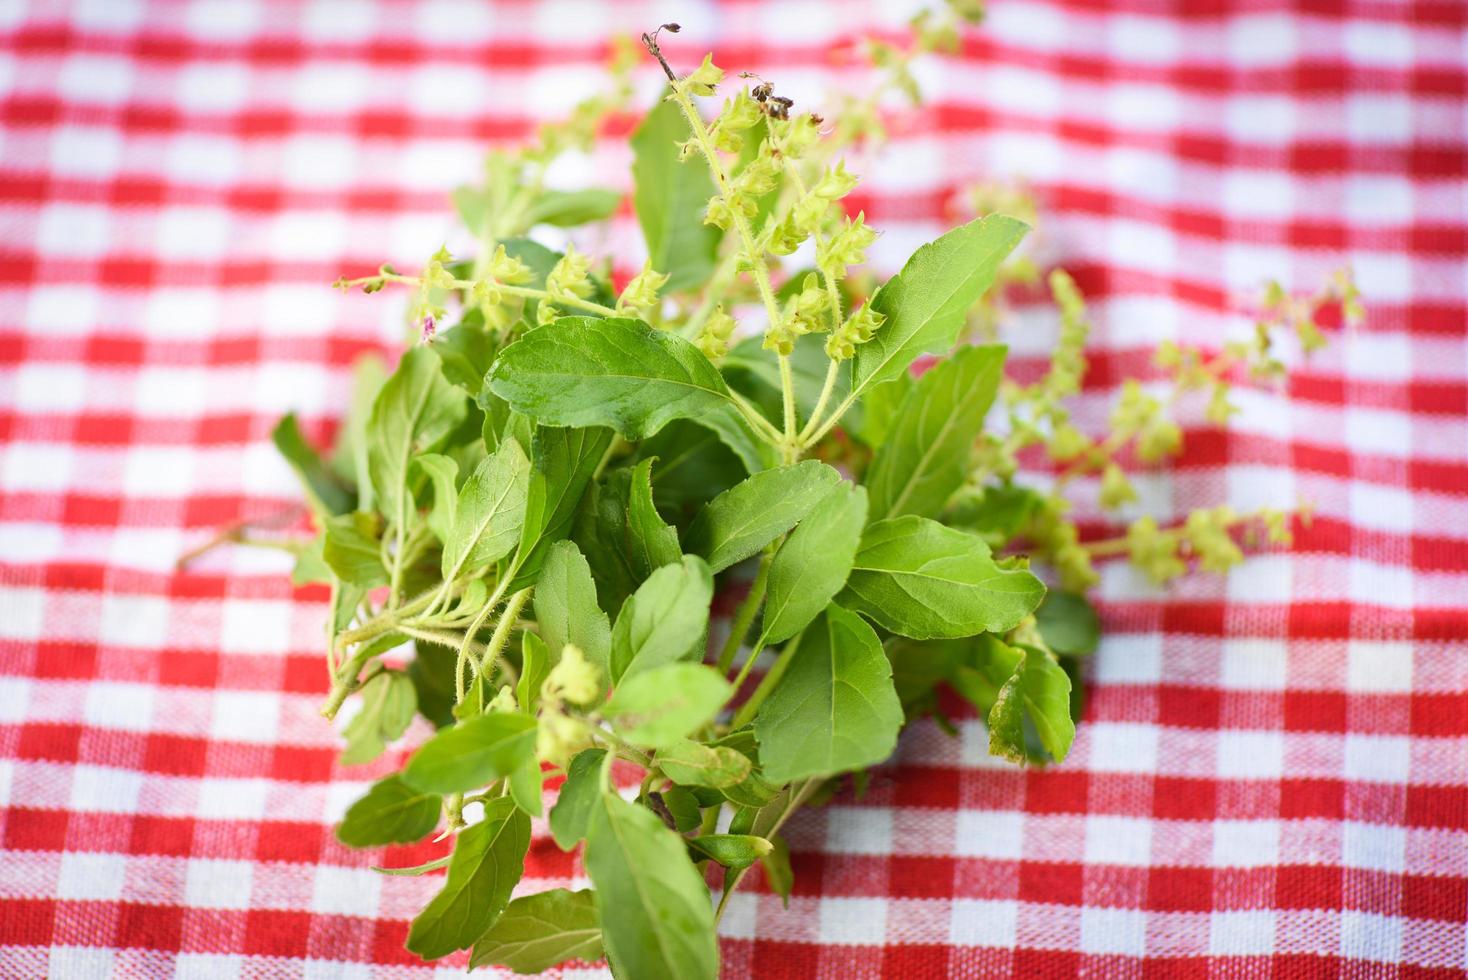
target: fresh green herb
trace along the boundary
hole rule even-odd
[[[1124,466],[1163,461],[1182,447],[1173,412],[1187,393],[1205,394],[1209,419],[1227,422],[1231,377],[1278,380],[1284,367],[1270,345],[1281,329],[1316,347],[1318,310],[1334,302],[1357,321],[1361,303],[1347,276],[1307,299],[1271,288],[1252,338],[1210,356],[1167,344],[1158,355],[1171,395],[1128,382],[1103,438],[1081,433],[1067,407],[1082,385],[1088,324],[1076,285],[1058,269],[1048,279],[1062,328],[1048,372],[1026,385],[1004,376],[1005,284],[1039,281],[1033,262],[1014,252],[1036,215],[1021,191],[976,188],[975,217],[921,248],[885,283],[864,267],[876,232],[838,204],[857,184],[839,154],[879,141],[878,104],[893,90],[916,96],[912,61],[955,45],[973,3],[914,18],[910,45],[870,42],[880,84],[824,120],[796,109],[767,80],[736,91],[710,57],[686,75],[675,70],[655,32],[641,39],[668,79],[668,91],[632,135],[635,210],[651,260],[618,292],[607,267],[569,245],[560,253],[527,237],[541,224],[574,229],[618,212],[620,192],[546,186],[554,159],[590,142],[631,93],[625,48],[613,84],[524,150],[491,154],[484,184],[454,195],[476,250],[463,260],[440,251],[412,276],[387,267],[342,286],[409,288],[415,343],[391,373],[364,361],[337,448],[320,457],[288,416],[273,438],[301,480],[319,533],[309,543],[268,542],[297,554],[296,579],[330,583],[327,718],[352,701],[343,762],[379,757],[420,713],[437,731],[348,810],[337,836],[355,848],[416,841],[438,829],[454,843],[449,857],[384,873],[415,876],[448,867],[441,890],[412,922],[407,948],[429,960],[472,946],[472,963],[529,972],[604,955],[620,977],[715,977],[719,970],[716,922],[747,869],[760,862],[774,891],[788,898],[794,877],[780,828],[800,808],[891,757],[904,723],[938,710],[940,688],[954,691],[988,721],[992,752],[1025,765],[1066,758],[1079,709],[1078,664],[1098,646],[1101,623],[1086,597],[1098,560],[1124,556],[1160,582],[1198,565],[1225,571],[1260,534],[1288,541],[1286,512],[1197,511],[1173,527],[1137,515],[1121,537],[1083,542],[1065,492],[1084,486],[1112,510],[1135,498]],[[515,897],[546,781],[559,777],[548,828],[561,849],[581,849],[594,888]],[[723,637],[709,621],[715,593],[748,585]],[[1018,454],[1035,447],[1057,467],[1053,481],[1021,478]],[[696,102],[722,88],[728,97],[710,121]],[[782,263],[806,243],[815,265],[790,271]],[[634,799],[616,791],[634,769],[642,778]],[[724,876],[717,904],[702,872]],[[218,540],[259,541],[241,525]],[[915,378],[923,354],[940,360]]]

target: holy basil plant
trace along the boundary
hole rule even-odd
[[[917,249],[894,276],[878,284],[862,266],[876,233],[837,204],[857,183],[835,155],[864,132],[798,112],[764,80],[731,93],[710,122],[695,103],[725,83],[710,57],[686,76],[672,70],[653,35],[643,41],[668,78],[666,93],[632,136],[632,203],[651,260],[617,289],[600,263],[566,245],[555,251],[528,232],[605,221],[625,200],[611,189],[550,190],[543,179],[555,156],[588,142],[629,88],[613,85],[528,149],[491,155],[485,185],[455,195],[477,249],[465,258],[440,252],[413,276],[387,268],[343,286],[408,285],[416,342],[390,370],[365,360],[334,453],[319,457],[288,417],[274,439],[301,478],[319,534],[299,552],[296,580],[330,584],[327,718],[349,704],[343,764],[375,760],[422,716],[436,731],[347,810],[337,836],[358,849],[449,837],[446,858],[391,874],[443,873],[440,889],[411,923],[406,946],[426,960],[469,949],[470,963],[533,973],[565,961],[606,959],[619,977],[694,980],[719,973],[718,920],[743,877],[759,864],[767,886],[788,897],[793,877],[781,829],[792,814],[892,756],[904,723],[966,700],[987,723],[990,751],[1023,764],[1065,759],[1076,729],[1078,661],[1097,648],[1097,618],[1081,593],[1095,578],[1059,497],[1015,481],[1014,453],[1038,441],[1069,466],[1059,483],[1105,467],[1125,444],[1176,446],[1166,420],[1138,394],[1116,418],[1121,439],[1081,443],[1058,400],[1077,390],[1085,332],[1075,288],[1061,272],[1051,278],[1065,326],[1049,375],[1029,387],[1005,379],[1005,347],[970,341],[994,306],[986,291],[1011,269],[1027,223],[996,212],[965,222]],[[1227,564],[1231,515],[1126,539],[1135,561],[1168,570],[1187,557]],[[519,890],[536,817],[561,849],[579,852],[589,889]],[[919,19],[915,48],[930,51],[952,25]],[[710,617],[719,595],[734,597],[731,616]],[[1052,590],[1030,569],[1027,552],[1044,561]],[[999,433],[984,430],[991,413],[1008,416]]]

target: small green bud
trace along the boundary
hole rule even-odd
[[[618,299],[617,308],[619,312],[628,308],[639,309],[651,309],[659,304],[659,292],[668,279],[667,275],[659,273],[652,269],[650,260],[644,262],[642,270],[626,286]]]
[[[1161,584],[1186,573],[1186,565],[1178,555],[1178,541],[1176,535],[1160,531],[1154,519],[1150,517],[1142,517],[1133,522],[1128,529],[1127,538],[1129,557],[1132,563],[1156,583]]]
[[[580,705],[589,704],[601,694],[600,670],[586,658],[582,650],[576,644],[566,643],[562,649],[560,659],[550,672],[542,686],[542,695],[545,699]]]
[[[712,360],[718,360],[727,354],[732,336],[737,322],[719,304],[704,323],[695,343],[705,355]]]
[[[509,685],[503,685],[485,708],[485,713],[498,712],[513,712],[517,710],[517,704],[514,693]]]
[[[844,226],[817,247],[816,265],[831,279],[844,279],[848,266],[863,264],[866,260],[866,249],[876,241],[876,233],[864,224],[864,213],[859,213],[855,220],[848,218]]]
[[[849,359],[854,356],[856,347],[869,341],[885,320],[885,316],[871,309],[869,305],[864,303],[854,311],[828,339],[825,348],[827,354],[831,359],[839,361]]]
[[[705,54],[702,64],[696,69],[685,77],[684,81],[692,95],[700,96],[711,96],[715,94],[717,85],[724,79],[724,71],[716,66],[712,61],[712,54]]]
[[[495,252],[489,264],[489,273],[498,282],[508,285],[519,285],[531,281],[534,277],[532,270],[518,258],[508,255],[504,245],[500,244],[496,248]]]
[[[846,196],[858,184],[858,178],[845,170],[844,160],[838,161],[834,169],[828,170],[812,189],[812,194],[829,201],[836,200]]]
[[[1100,504],[1107,509],[1114,509],[1137,499],[1136,491],[1124,472],[1115,462],[1107,464],[1103,472],[1100,488]]]

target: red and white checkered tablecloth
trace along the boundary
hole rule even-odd
[[[1354,267],[1369,308],[1369,325],[1295,370],[1288,391],[1247,390],[1227,435],[1190,420],[1188,451],[1170,471],[1138,476],[1145,505],[1166,519],[1200,503],[1315,504],[1317,519],[1291,552],[1260,555],[1225,578],[1192,576],[1165,593],[1112,565],[1099,592],[1107,629],[1076,748],[1064,766],[1024,772],[992,760],[971,716],[956,739],[918,723],[863,799],[846,797],[789,825],[797,885],[788,910],[757,880],[733,901],[722,935],[729,977],[1442,977],[1463,975],[1468,936],[1468,8],[1458,2],[1371,0],[992,0],[989,23],[921,74],[932,101],[866,169],[859,205],[884,233],[875,257],[886,269],[953,221],[952,193],[973,177],[1024,175],[1044,203],[1038,256],[1071,269],[1094,305],[1097,351],[1081,418],[1098,427],[1119,382],[1165,337],[1213,348],[1250,328],[1243,302],[1270,276],[1307,291],[1344,263]],[[599,83],[607,36],[678,18],[686,30],[668,49],[689,64],[709,45],[725,67],[757,69],[804,103],[863,77],[830,53],[857,30],[899,27],[910,3],[738,2],[25,2],[0,2],[0,976],[383,977],[432,973],[402,948],[408,922],[437,881],[379,877],[368,863],[411,864],[437,855],[444,844],[358,854],[335,843],[331,824],[386,763],[345,770],[321,718],[323,592],[290,588],[283,556],[235,549],[175,574],[173,559],[233,520],[277,512],[297,497],[267,433],[287,409],[324,441],[343,410],[353,357],[394,346],[404,297],[340,295],[328,283],[388,260],[411,266],[456,232],[445,192],[478,174],[483,147],[560,114]],[[538,835],[526,887],[579,883],[580,866]],[[558,179],[623,180],[628,152],[615,135]],[[1012,331],[1016,359],[1043,358],[1055,325],[1037,306]],[[625,215],[606,238],[579,243],[637,264],[636,225]]]

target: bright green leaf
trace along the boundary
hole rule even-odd
[[[376,847],[395,843],[408,844],[417,842],[433,830],[438,821],[442,800],[437,794],[425,793],[409,786],[395,774],[375,783],[366,794],[349,808],[335,834],[343,844],[358,848]]]
[[[649,574],[658,568],[681,560],[682,555],[676,530],[663,522],[654,505],[651,488],[651,470],[655,459],[647,458],[633,466],[628,502],[628,527],[634,560]]]
[[[611,430],[604,428],[568,428],[536,427],[531,440],[533,464],[527,495],[525,517],[519,549],[519,572],[510,589],[517,590],[533,583],[539,574],[549,549],[571,532],[575,516],[595,472],[613,439]]]
[[[410,677],[399,671],[383,670],[371,678],[360,692],[360,709],[342,731],[347,744],[339,760],[344,765],[357,765],[367,763],[378,757],[387,746],[401,736],[411,722],[417,710],[416,692]]]
[[[749,775],[752,765],[748,757],[733,749],[725,746],[712,747],[686,739],[671,743],[658,751],[655,760],[657,767],[672,781],[681,785],[702,786],[720,788],[734,785],[742,781]]]
[[[572,959],[593,963],[603,957],[600,925],[595,892],[588,890],[552,889],[512,900],[487,933],[474,943],[469,965],[471,969],[491,965],[504,966],[519,974],[537,974]]]
[[[366,589],[388,584],[388,574],[381,561],[381,546],[376,531],[377,515],[357,511],[325,519],[323,526],[323,559],[332,572],[344,582]]]
[[[757,836],[733,834],[707,834],[688,840],[688,846],[695,860],[709,859],[722,866],[737,869],[747,868],[771,853],[772,845],[769,840]]]
[[[469,791],[511,774],[534,752],[536,736],[536,720],[519,713],[493,712],[476,716],[439,732],[414,753],[403,772],[403,779],[415,788],[444,794]]]
[[[707,565],[696,556],[686,556],[679,564],[667,565],[655,571],[622,606],[612,631],[611,674],[613,682],[620,683],[640,672],[701,655],[704,649],[713,585],[712,575]]]
[[[874,521],[909,514],[937,518],[949,498],[962,486],[969,472],[971,447],[982,431],[986,415],[996,395],[1003,372],[1005,347],[966,347],[932,368],[918,380],[903,402],[890,432],[863,478],[870,494],[870,519]]]
[[[654,748],[671,745],[687,737],[713,718],[733,693],[731,685],[713,668],[700,664],[670,663],[625,677],[601,710],[622,737],[633,744]]]
[[[322,518],[351,511],[355,504],[355,498],[341,483],[314,448],[309,445],[300,431],[294,413],[283,416],[272,432],[272,440],[277,449],[296,473],[301,482],[313,511]]]
[[[534,596],[534,607],[540,631],[550,656],[558,659],[567,642],[578,646],[589,661],[602,669],[604,682],[609,676],[611,633],[607,616],[598,605],[595,586],[587,561],[573,542],[562,540],[549,549]]]
[[[453,535],[453,525],[458,497],[458,463],[453,459],[443,454],[427,453],[414,458],[414,462],[428,477],[433,488],[433,499],[426,518],[427,524],[441,543],[448,543]]]
[[[885,760],[893,751],[904,714],[893,685],[891,665],[873,629],[860,617],[834,604],[802,634],[788,670],[755,716],[755,729],[764,776],[778,783],[861,768]]]
[[[513,439],[506,439],[493,454],[483,460],[465,482],[458,495],[452,533],[443,550],[441,568],[445,581],[453,581],[464,575],[475,575],[513,550],[519,540],[524,519],[530,472],[530,463],[519,443]]]
[[[1052,655],[1035,647],[1020,646],[1023,656],[1014,672],[1001,689],[988,717],[991,753],[1019,763],[1027,761],[1023,723],[1027,716],[1035,728],[1043,747],[1057,761],[1064,761],[1076,733],[1071,714],[1071,680]]]
[[[901,271],[880,288],[870,305],[887,318],[871,340],[857,348],[852,368],[853,390],[858,396],[873,386],[899,377],[921,353],[944,353],[953,343],[966,320],[969,309],[991,285],[1000,265],[1029,229],[1024,223],[1004,215],[990,215],[967,223],[920,247],[908,260]]]
[[[552,655],[543,639],[533,632],[525,631],[522,636],[522,660],[516,688],[516,699],[521,711],[533,714],[539,702],[541,686],[551,670],[554,660],[559,660],[560,648]]]
[[[817,460],[807,460],[797,464],[759,472],[714,498],[697,516],[685,535],[685,546],[689,552],[705,556],[712,571],[718,572],[754,554],[802,520],[843,478],[835,469]]]
[[[865,489],[841,480],[800,523],[776,552],[769,570],[763,630],[764,641],[771,644],[783,642],[811,622],[846,583],[866,523],[867,497]]]
[[[713,274],[720,232],[717,228],[703,223],[703,212],[716,190],[706,165],[699,159],[679,160],[679,144],[692,138],[689,126],[676,102],[660,101],[630,137],[633,154],[634,206],[642,228],[652,266],[669,277],[664,289],[669,293],[700,286]]]
[[[412,921],[406,947],[426,960],[436,959],[475,943],[495,922],[509,901],[512,890],[521,877],[530,839],[530,819],[506,796],[485,802],[483,820],[459,831],[443,888]]]
[[[720,963],[712,905],[706,885],[687,855],[684,840],[649,811],[610,793],[602,793],[593,814],[585,857],[585,866],[597,892],[605,947],[615,972],[631,978],[676,978],[680,980],[716,980]]]
[[[524,223],[528,227],[540,224],[546,224],[562,227],[571,227],[600,221],[614,215],[624,195],[620,191],[600,188],[587,188],[573,191],[544,190],[536,197],[525,216]]]
[[[770,460],[770,449],[759,442],[738,410],[724,379],[698,348],[673,332],[657,330],[638,320],[623,318],[596,319],[578,316],[565,317],[530,332],[501,352],[485,383],[517,411],[549,426],[608,426],[633,442],[651,436],[675,418],[689,418],[717,433],[753,469],[763,468]]]
[[[1100,624],[1095,610],[1082,594],[1060,590],[1050,590],[1035,613],[1037,626],[1046,644],[1057,653],[1075,655],[1087,655],[1095,652],[1099,644]]]
[[[424,347],[417,347],[405,352],[396,371],[383,386],[377,397],[367,426],[368,464],[378,508],[404,533],[408,525],[413,504],[407,483],[409,465],[415,455],[431,451],[463,420],[467,412],[467,401],[462,393],[443,377],[438,358]]]
[[[837,600],[892,632],[917,639],[970,636],[982,632],[1003,632],[1013,628],[1037,607],[1044,595],[1044,586],[1028,570],[1002,569],[995,563],[986,544],[976,536],[918,516],[907,516],[878,522],[867,528],[846,587]]]
[[[551,809],[548,821],[553,838],[563,851],[571,851],[587,834],[592,811],[597,805],[601,793],[600,772],[605,754],[605,749],[593,748],[583,750],[572,759],[556,803]]]

